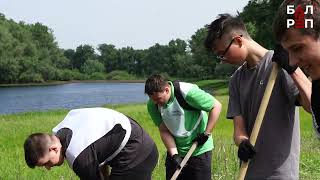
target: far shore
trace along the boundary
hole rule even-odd
[[[39,83],[22,83],[4,84],[0,84],[0,87],[8,87],[25,86],[40,86],[57,85],[73,83],[143,83],[146,81],[144,80],[73,80],[71,81],[54,81]]]

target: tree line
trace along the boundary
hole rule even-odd
[[[116,48],[114,45],[106,43],[97,45],[96,49],[90,45],[80,45],[75,49],[61,49],[55,40],[52,29],[40,23],[28,24],[7,19],[4,14],[0,14],[0,83],[19,83],[76,80],[101,79],[129,79],[144,78],[149,75],[155,73],[162,73],[170,77],[178,77],[199,79],[224,77],[232,74],[236,67],[224,64],[219,64],[217,60],[213,54],[205,50],[203,43],[206,36],[206,25],[197,30],[187,41],[179,39],[174,39],[164,45],[156,44],[146,49],[135,49],[131,47]],[[243,19],[246,23],[248,30],[252,37],[267,48],[272,48],[274,43],[272,38],[271,27],[273,16],[281,2],[276,0],[251,0],[240,14]]]

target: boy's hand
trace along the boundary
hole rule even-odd
[[[241,143],[240,143],[238,151],[238,155],[239,159],[245,162],[248,162],[248,160],[253,158],[256,153],[256,152],[253,146],[248,139],[243,140]]]
[[[171,158],[171,160],[173,163],[176,169],[181,169],[181,165],[180,165],[183,159],[179,154],[174,154]]]
[[[202,133],[198,135],[193,141],[194,142],[198,142],[198,146],[203,145],[208,139],[210,135],[211,134]]]
[[[273,58],[272,56],[272,61],[275,62],[282,68],[288,72],[288,74],[292,74],[297,68],[297,66],[290,66],[289,61],[289,57],[288,53],[280,44],[276,44],[274,51]]]

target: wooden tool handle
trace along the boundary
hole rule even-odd
[[[258,113],[256,119],[250,138],[250,143],[254,146],[256,142],[260,129],[265,113],[271,95],[276,79],[278,72],[278,65],[275,63],[273,63],[272,71],[271,72],[266,89],[264,93],[262,101],[260,105]],[[239,174],[238,180],[244,180],[248,167],[250,160],[247,162],[242,162]]]
[[[198,143],[196,142],[194,142],[191,147],[182,161],[180,165],[181,167],[180,169],[176,169],[175,173],[173,175],[170,180],[176,180],[182,169],[185,165],[193,153],[196,148]]]

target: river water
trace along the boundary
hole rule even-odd
[[[139,103],[147,101],[147,97],[144,93],[144,83],[72,83],[68,84],[43,86],[4,87],[0,87],[0,114],[7,114],[20,112],[37,111],[41,111],[55,109],[68,109],[84,107],[90,107],[99,106],[107,104]]]

